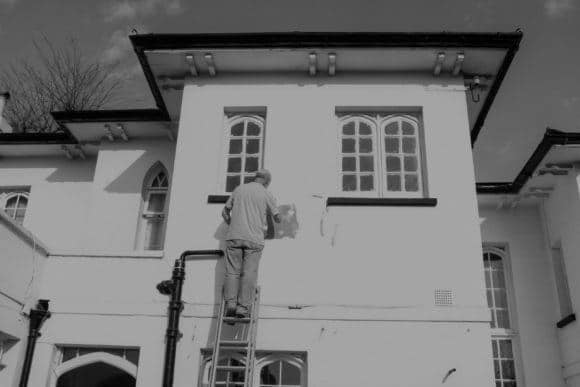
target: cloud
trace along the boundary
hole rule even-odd
[[[128,35],[127,31],[123,30],[115,30],[109,39],[109,43],[102,55],[102,62],[109,65],[112,64],[117,64],[123,60],[131,51],[131,44]]]
[[[573,10],[575,6],[574,5],[574,0],[546,0],[544,5],[547,15],[554,18],[562,16],[567,12]]]
[[[0,0],[0,5],[14,6],[18,0]]]
[[[116,1],[107,5],[104,11],[105,15],[105,21],[110,22],[125,19],[133,19],[139,16],[143,17],[152,15],[161,11],[167,14],[172,15],[180,13],[182,10],[181,0],[123,0],[119,1]],[[11,1],[9,0],[0,0],[1,1]]]

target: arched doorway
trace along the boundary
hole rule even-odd
[[[137,368],[134,364],[122,358],[103,352],[98,352],[80,356],[61,364],[55,371],[58,376],[56,387],[135,387]]]

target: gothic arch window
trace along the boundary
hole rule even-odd
[[[244,383],[244,372],[232,372],[218,371],[216,375],[216,387],[243,387]],[[219,359],[218,365],[239,366],[245,365],[243,356],[237,352],[233,354],[221,356]],[[200,387],[208,387],[210,384],[210,373],[212,362],[211,354],[207,353],[204,357],[203,363],[201,385]]]
[[[60,349],[58,362],[60,363],[54,370],[54,375],[56,380],[53,385],[57,387],[98,387],[102,386],[115,387],[133,387],[136,385],[138,357],[139,349],[109,348],[98,348],[66,347]]]
[[[168,203],[169,183],[169,175],[165,167],[159,162],[150,168],[145,177],[143,184],[141,213],[140,213],[138,237],[136,245],[137,249],[150,250],[162,250],[164,246],[165,233],[167,218]]]
[[[259,379],[254,381],[254,386],[265,387],[306,387],[306,364],[302,356],[297,356],[289,354],[275,354],[273,355],[267,355],[260,358],[257,363],[256,372],[255,377]]]
[[[18,223],[23,224],[24,219],[26,211],[28,204],[28,193],[24,192],[11,192],[9,193],[5,193],[2,202],[2,207],[6,214],[12,218]]]

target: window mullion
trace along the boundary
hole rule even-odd
[[[386,176],[386,167],[385,154],[383,154],[384,141],[382,131],[380,124],[380,117],[377,113],[375,124],[375,134],[374,138],[376,141],[376,156],[378,160],[376,164],[377,167],[375,172],[377,179],[377,190],[378,194],[382,197],[385,195],[386,187],[385,188],[386,181],[386,177],[382,177],[384,173]]]

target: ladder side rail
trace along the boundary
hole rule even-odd
[[[246,380],[245,387],[251,387],[253,382],[255,366],[255,354],[257,334],[257,327],[259,315],[260,292],[260,288],[256,286],[256,290],[253,303],[251,312],[250,331],[249,333],[250,335],[248,342],[248,346],[246,366]]]
[[[209,387],[215,387],[216,382],[217,366],[219,361],[220,349],[220,342],[222,331],[222,327],[225,310],[225,299],[222,294],[220,306],[217,318],[217,324],[215,336],[214,343],[212,358],[212,362],[210,370],[210,374]]]

